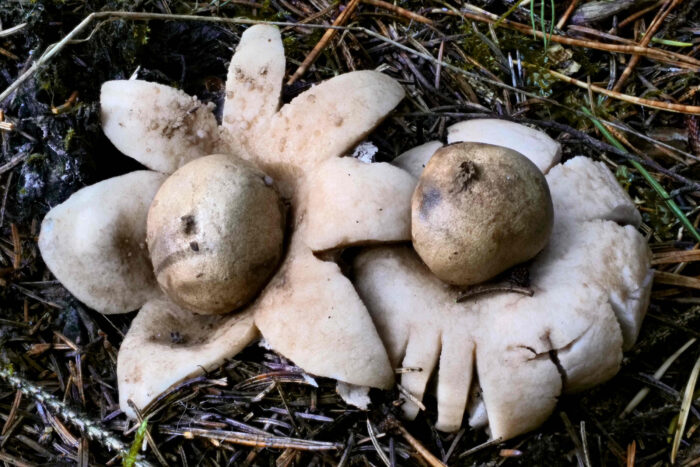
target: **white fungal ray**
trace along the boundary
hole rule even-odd
[[[100,100],[103,131],[113,144],[124,154],[135,159],[152,170],[170,174],[186,163],[196,158],[213,153],[218,141],[217,122],[209,106],[179,90],[163,85],[140,80],[118,80],[105,82],[102,86]]]
[[[138,309],[149,299],[160,294],[149,258],[146,243],[146,220],[149,207],[156,192],[165,179],[164,175],[150,171],[137,171],[121,176],[112,178],[84,188],[76,192],[66,201],[50,210],[43,220],[38,244],[44,261],[56,278],[77,298],[90,307],[105,314],[124,313]]]
[[[222,122],[227,136],[235,146],[242,147],[248,145],[248,138],[257,134],[259,130],[278,110],[285,71],[285,61],[284,50],[278,29],[272,26],[260,25],[248,29],[243,34],[230,64],[228,72]]]
[[[561,146],[545,133],[517,123],[498,119],[473,119],[460,122],[448,128],[447,140],[448,144],[459,142],[470,142],[491,144],[510,148],[526,156],[544,173],[548,173],[549,169],[559,162],[561,157]]]
[[[391,78],[378,72],[366,70],[342,74],[312,87],[278,109],[284,58],[279,30],[271,26],[259,25],[248,29],[244,34],[230,66],[223,122],[224,137],[232,151],[241,151],[276,180],[285,194],[291,197],[300,186],[305,175],[326,160],[344,155],[382,121],[404,96],[403,88]],[[247,56],[257,56],[254,61],[245,61]]]
[[[387,388],[393,385],[393,373],[385,350],[364,304],[358,296],[350,281],[342,274],[337,264],[317,259],[300,238],[293,238],[287,258],[278,272],[252,307],[257,325],[272,348],[291,359],[300,367],[313,374],[329,377],[354,385]]]
[[[135,419],[135,413],[128,403],[129,399],[139,408],[143,408],[171,386],[188,378],[217,368],[229,357],[238,353],[259,336],[251,311],[225,315],[197,315],[181,308],[162,295],[147,302],[135,318],[119,350],[117,374],[119,383],[120,408],[129,416]]]
[[[392,161],[392,164],[405,170],[417,179],[419,178],[428,161],[437,150],[444,145],[439,141],[431,141],[415,147],[414,147],[398,156]]]
[[[421,370],[402,374],[401,383],[418,400],[422,399],[430,378],[437,372],[438,429],[455,432],[460,426],[469,401],[470,387],[475,373],[482,389],[483,405],[492,437],[506,439],[535,428],[550,415],[561,393],[583,390],[608,379],[617,372],[622,356],[622,350],[634,342],[647,305],[650,282],[650,255],[645,241],[633,226],[636,220],[634,205],[604,166],[585,158],[575,158],[560,167],[554,167],[547,176],[555,208],[555,225],[549,245],[533,260],[529,270],[533,297],[512,293],[497,293],[472,297],[461,303],[456,302],[461,292],[439,281],[408,246],[380,247],[364,251],[355,260],[355,285],[371,313],[394,366],[417,368]],[[408,400],[402,407],[408,419],[416,416],[419,407]],[[587,208],[575,208],[576,202],[588,204]]]
[[[384,242],[406,241],[410,239],[410,205],[415,183],[414,178],[405,171],[386,163],[365,163],[353,158],[345,157],[328,159],[309,175],[304,185],[306,191],[300,194],[305,210],[300,231],[307,245],[314,251],[322,251],[342,246]]]
[[[629,199],[610,171],[606,169],[602,170],[605,166],[602,162],[597,162],[585,157],[575,157],[564,164],[560,164],[552,168],[548,175],[548,182],[552,190],[564,191],[569,190],[573,191],[573,196],[559,197],[553,200],[555,212],[558,217],[570,217],[581,220],[604,219],[627,225],[638,227],[641,223],[641,216],[634,205]]]

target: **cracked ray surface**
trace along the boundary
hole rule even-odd
[[[77,296],[101,312],[126,312],[142,306],[125,339],[119,355],[118,374],[122,410],[133,416],[126,399],[132,399],[141,409],[170,385],[212,368],[262,334],[270,346],[312,374],[331,377],[352,384],[389,388],[393,383],[393,373],[386,351],[362,300],[335,263],[319,260],[313,252],[339,249],[349,245],[404,241],[410,238],[408,208],[414,181],[411,175],[389,164],[364,164],[342,157],[375,128],[403,98],[403,88],[391,78],[375,71],[358,71],[338,76],[312,87],[281,108],[280,97],[285,69],[284,50],[278,28],[259,24],[244,31],[229,68],[222,122],[218,127],[211,108],[181,91],[158,84],[138,80],[106,82],[102,88],[101,100],[104,131],[117,148],[155,171],[169,174],[193,159],[214,153],[230,154],[252,162],[270,176],[290,206],[288,247],[280,268],[252,305],[230,316],[198,316],[181,310],[155,288],[149,257],[139,256],[147,277],[128,278],[136,269],[124,268],[117,271],[124,286],[121,296],[139,298],[113,307],[91,299],[90,293]],[[145,241],[145,216],[150,200],[136,216],[127,209],[114,215],[108,224],[141,223],[136,237]],[[88,291],[100,286],[100,276],[86,277]],[[48,251],[59,238],[46,236],[42,252]],[[335,231],[318,228],[324,221],[339,223]],[[77,207],[80,211],[101,210],[87,202]],[[165,175],[146,171],[147,177],[157,177],[162,184]],[[118,196],[120,191],[112,186],[106,195]],[[349,192],[338,192],[343,185]]]
[[[491,437],[508,439],[535,428],[550,415],[560,394],[586,389],[611,377],[618,371],[623,349],[633,345],[647,306],[651,280],[649,251],[645,241],[634,227],[640,221],[634,205],[603,164],[580,156],[552,169],[547,175],[555,210],[554,230],[549,244],[531,263],[529,271],[533,297],[511,293],[498,293],[472,297],[461,303],[455,302],[462,292],[441,282],[426,268],[412,249],[404,246],[378,247],[364,251],[356,258],[354,283],[370,311],[394,366],[422,369],[401,375],[401,384],[421,401],[431,377],[435,377],[438,408],[437,428],[446,431],[459,430],[466,409],[486,415]],[[400,157],[397,164],[417,173],[436,149],[435,143],[427,143]],[[402,407],[408,419],[417,416],[418,407],[408,400]],[[476,401],[473,395],[478,386],[483,402]]]

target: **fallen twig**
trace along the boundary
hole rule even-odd
[[[306,57],[288,81],[287,86],[292,84],[305,73],[308,68],[316,60],[318,56],[337,33],[337,30],[333,29],[328,29],[324,34],[316,45]],[[350,0],[345,9],[341,12],[333,23],[333,26],[341,26],[345,23],[355,10],[359,3],[359,0]]]

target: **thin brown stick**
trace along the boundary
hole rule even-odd
[[[634,467],[635,463],[636,451],[636,443],[634,440],[627,446],[626,465],[628,467]]]
[[[318,57],[323,50],[336,34],[338,29],[328,29],[319,41],[314,47],[287,82],[287,85],[292,85],[295,81],[302,76]],[[358,5],[360,0],[350,0],[346,8],[341,12],[333,23],[333,26],[342,26],[352,14]]]
[[[21,268],[22,251],[21,250],[21,241],[19,231],[15,223],[11,223],[11,232],[13,247],[13,269],[17,270]]]
[[[435,22],[426,17],[385,1],[381,0],[362,0],[362,4],[363,3],[385,9],[405,18],[418,22],[431,25]]]
[[[571,0],[567,8],[562,16],[556,25],[556,28],[561,30],[564,26],[575,9],[579,1],[577,0]]]
[[[654,276],[654,282],[658,284],[670,285],[674,286],[697,289],[700,289],[700,279],[695,277],[691,277],[673,273],[661,271],[655,271]]]
[[[615,35],[611,33],[608,33],[589,27],[577,25],[570,25],[567,29],[568,32],[573,33],[579,33],[591,36],[594,36],[599,39],[603,39],[620,43],[622,44],[637,45],[635,41]]]
[[[648,45],[659,28],[668,15],[676,6],[680,4],[682,0],[673,0],[667,8],[662,7],[642,38],[639,45],[643,47],[648,47]],[[627,66],[612,89],[613,91],[618,92],[622,89],[626,81],[630,76],[641,58],[640,54],[634,54],[631,58]]]
[[[560,80],[594,92],[637,105],[673,112],[695,115],[700,115],[700,106],[695,106],[671,103],[655,100],[641,98],[609,90],[592,84],[588,84],[552,70],[545,70],[552,76]]]
[[[593,41],[577,39],[553,34],[547,34],[548,40],[562,44],[618,53],[639,54],[661,62],[674,64],[679,67],[696,71],[700,69],[700,60],[681,54],[660,49],[629,45],[611,44]],[[544,38],[544,33],[523,24],[504,19],[499,22],[499,17],[484,11],[464,11],[433,9],[430,13],[453,15],[488,23],[514,30],[525,33],[534,35],[539,38]]]
[[[411,435],[395,417],[389,416],[386,421],[386,422],[390,427],[399,431],[399,432],[404,438],[423,458],[431,467],[446,467],[446,464],[443,463],[415,438]]]
[[[29,157],[29,153],[21,153],[0,167],[0,174],[2,174],[13,168],[22,162]]]
[[[634,13],[627,18],[622,21],[617,25],[617,29],[619,29],[634,21],[640,17],[662,5],[667,0],[660,0],[652,5],[639,11]]]
[[[19,390],[17,390],[10,411],[1,431],[0,432],[0,436],[5,436],[9,430],[13,423],[17,414],[17,411],[21,402],[22,396],[22,392]]]

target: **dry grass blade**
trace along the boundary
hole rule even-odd
[[[27,23],[25,22],[26,23],[21,23],[14,26],[6,29],[0,30],[0,38],[4,37],[8,37],[22,30],[27,27]]]
[[[412,403],[416,405],[421,411],[425,411],[426,409],[425,405],[417,398],[412,394],[404,387],[400,383],[396,383],[397,388],[401,394],[405,397]],[[417,371],[423,371],[421,368]],[[406,372],[405,370],[401,372]]]
[[[656,380],[660,379],[683,352],[684,352],[696,342],[696,337],[689,340],[667,359],[662,364],[653,375]],[[621,419],[630,413],[640,404],[650,391],[649,388],[642,388],[623,410],[620,415]]]
[[[188,439],[192,439],[196,437],[202,438],[259,448],[284,449],[294,449],[308,451],[318,451],[339,450],[344,448],[343,443],[328,442],[300,439],[269,435],[258,435],[249,433],[232,431],[199,429],[195,428],[179,429],[161,427],[160,432],[172,435],[182,436]]]
[[[673,441],[671,455],[671,464],[675,464],[678,453],[689,415],[695,389],[700,371],[700,355],[698,358],[690,374],[689,379],[684,392]]]
[[[700,106],[688,105],[666,102],[655,100],[636,97],[614,91],[592,84],[581,81],[550,69],[542,70],[542,71],[561,81],[574,85],[578,87],[622,101],[638,105],[655,109],[692,115],[700,115]]]
[[[410,20],[420,22],[420,23],[432,25],[434,22],[428,18],[421,15],[388,2],[381,0],[361,0],[363,3],[385,9],[393,12]]]
[[[567,414],[563,411],[560,411],[560,416],[564,424],[566,430],[575,447],[575,451],[577,462],[579,467],[585,467],[585,457],[582,445],[570,420]]]
[[[485,449],[501,444],[504,441],[500,438],[498,439],[491,440],[481,444],[461,453],[459,457],[461,459],[467,457]]]
[[[585,467],[591,467],[592,465],[590,457],[590,453],[588,444],[588,440],[585,421],[582,420],[580,423],[580,432],[581,436],[582,448],[584,456],[584,463]]]
[[[399,432],[404,438],[421,456],[431,467],[446,467],[446,465],[435,456],[427,449],[414,437],[406,429],[398,420],[393,417],[391,417],[386,421],[391,427],[399,431]]]
[[[17,415],[17,411],[21,402],[22,396],[22,392],[18,389],[15,394],[15,398],[14,399],[10,411],[1,431],[0,432],[0,436],[5,436],[11,427]]]

